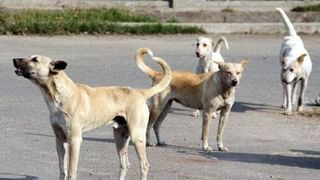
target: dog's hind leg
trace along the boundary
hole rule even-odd
[[[135,137],[138,139],[133,139],[133,141],[132,141],[136,150],[140,162],[141,176],[141,180],[146,180],[150,165],[147,159],[146,150],[146,142],[145,138],[146,138],[145,134],[145,130],[143,131],[142,131]]]
[[[154,125],[159,118],[164,108],[164,107],[167,103],[169,98],[165,93],[166,92],[163,92],[159,94],[154,96],[151,100],[151,104],[150,113],[147,130],[146,136],[147,138],[147,146],[154,146],[157,144],[151,143],[150,138],[150,132],[152,127],[153,129]]]
[[[114,135],[117,151],[119,157],[120,163],[120,171],[119,180],[124,180],[126,175],[129,168],[128,151],[128,147],[130,138],[129,133],[128,126],[126,125],[120,125],[119,127],[115,128],[114,129]]]
[[[141,176],[141,180],[146,180],[150,165],[147,159],[146,150],[146,132],[148,120],[148,115],[149,115],[148,111],[148,107],[147,106],[142,110],[144,111],[138,111],[141,113],[136,113],[131,115],[129,119],[129,126],[131,138],[138,156],[138,158],[140,162]]]
[[[218,150],[220,151],[224,151],[227,152],[228,150],[228,148],[223,145],[223,135],[224,131],[225,123],[227,120],[229,116],[230,111],[232,106],[231,105],[227,105],[227,106],[221,109],[221,113],[219,122],[218,126],[217,139]]]
[[[160,134],[160,128],[162,123],[170,109],[173,102],[173,100],[169,100],[164,107],[156,121],[153,128],[154,128],[155,133],[157,140],[157,145],[161,146],[165,146],[167,144],[163,141],[161,141]]]

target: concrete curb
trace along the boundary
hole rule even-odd
[[[193,26],[201,28],[207,33],[222,34],[285,34],[286,32],[285,28],[283,24],[284,23],[161,23],[164,25],[190,26]],[[307,34],[316,34],[320,33],[320,23],[294,23],[295,28],[298,33]],[[131,26],[136,26],[140,25],[151,24],[149,23],[119,23],[121,24]]]
[[[208,33],[227,34],[273,34],[286,33],[285,27],[284,27],[283,23],[181,23],[181,25],[191,26],[195,26],[199,27],[203,29]],[[298,33],[309,34],[315,34],[320,33],[320,23],[294,23],[295,28]]]

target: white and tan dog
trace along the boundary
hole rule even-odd
[[[163,91],[152,97],[149,122],[147,132],[147,145],[155,145],[150,142],[150,131],[153,126],[157,140],[157,145],[165,145],[165,143],[160,140],[160,127],[170,108],[173,101],[175,101],[185,106],[192,108],[200,109],[203,111],[202,144],[203,150],[210,151],[213,149],[208,145],[209,130],[212,119],[212,113],[218,110],[221,110],[217,136],[218,151],[227,151],[228,149],[223,145],[222,138],[225,123],[228,118],[230,111],[235,99],[235,88],[239,83],[244,66],[249,61],[245,60],[240,63],[220,63],[220,70],[214,73],[212,72],[202,74],[198,74],[189,72],[177,71],[172,71],[172,79],[169,86]],[[139,68],[148,75],[153,81],[153,83],[157,83],[163,78],[163,73],[154,70],[147,66],[144,62],[143,56],[151,51],[147,49],[143,49],[137,53],[136,60]]]
[[[282,18],[288,33],[288,35],[284,37],[284,40],[281,46],[280,55],[280,61],[282,69],[281,70],[281,79],[283,87],[283,102],[282,107],[286,108],[285,113],[286,115],[292,114],[292,105],[295,100],[295,96],[296,88],[297,84],[300,82],[301,89],[299,93],[297,111],[299,112],[303,111],[304,97],[307,87],[308,82],[312,69],[312,63],[309,54],[305,48],[302,39],[297,34],[295,30],[293,25],[284,11],[280,8],[275,8],[280,14]]]
[[[56,149],[58,154],[60,175],[60,180],[72,180],[76,179],[80,148],[83,133],[90,130],[105,124],[113,123],[115,141],[120,161],[120,172],[119,179],[124,179],[129,168],[128,153],[128,146],[130,138],[134,145],[140,162],[141,170],[141,179],[146,180],[149,166],[146,154],[146,130],[148,122],[149,112],[146,100],[155,94],[160,92],[167,87],[171,79],[171,72],[169,67],[166,62],[159,58],[153,57],[156,62],[159,63],[164,71],[164,76],[156,85],[148,89],[134,89],[126,87],[98,87],[94,88],[86,85],[74,83],[64,72],[67,63],[63,61],[54,61],[47,57],[38,55],[35,55],[28,58],[14,58],[13,62],[16,69],[16,75],[24,77],[37,85],[40,89],[50,112],[50,122],[56,138]]]
[[[196,48],[196,55],[199,59],[198,64],[196,69],[196,73],[202,73],[215,72],[219,70],[219,63],[223,63],[224,59],[221,54],[221,48],[223,42],[227,50],[229,47],[227,39],[223,36],[222,35],[215,46],[214,44],[213,39],[201,36],[197,38]],[[200,110],[195,110],[192,115],[196,117],[200,115]],[[217,118],[217,114],[215,111],[213,114],[213,118]]]

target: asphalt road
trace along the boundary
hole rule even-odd
[[[282,91],[280,83],[280,70],[278,58],[278,54],[282,36],[228,35],[230,51],[223,50],[223,54],[227,62],[239,62],[241,58],[249,58],[250,62],[245,70],[240,85],[237,89],[236,102],[234,106],[224,134],[224,143],[231,151],[226,153],[216,152],[209,153],[201,151],[201,119],[190,116],[191,110],[175,104],[173,112],[169,114],[163,124],[161,133],[168,146],[147,148],[148,156],[151,165],[148,178],[153,180],[190,179],[200,180],[213,179],[320,179],[320,116],[306,117],[296,114],[288,117],[282,114],[283,110],[279,107],[282,101]],[[0,179],[13,180],[58,179],[58,164],[53,133],[50,127],[47,107],[38,88],[27,80],[16,76],[12,64],[12,57],[23,57],[35,54],[42,54],[59,60],[63,59],[68,62],[67,73],[74,81],[89,84],[93,86],[110,85],[130,86],[137,88],[150,87],[151,80],[136,67],[134,60],[134,55],[137,48],[145,46],[151,48],[156,56],[162,57],[171,65],[172,69],[195,71],[197,60],[195,56],[195,41],[198,35],[176,35],[174,36],[108,36],[98,37],[90,36],[48,37],[28,36],[24,37],[10,36],[0,36],[0,150]],[[82,144],[78,175],[80,180],[117,179],[119,164],[113,139],[112,127],[108,126],[86,133]],[[310,104],[320,92],[320,35],[303,36],[305,44],[311,55],[314,65],[306,95],[306,102]],[[130,145],[130,158],[131,166],[126,179],[138,179],[140,173],[138,161],[133,147]],[[216,119],[213,124],[210,139],[210,143],[216,148],[215,138],[217,126]],[[305,111],[310,111],[319,107],[308,106]]]

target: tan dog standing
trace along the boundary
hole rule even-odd
[[[120,161],[120,172],[119,179],[124,179],[126,175],[129,165],[128,156],[128,145],[131,138],[137,152],[141,168],[141,179],[146,180],[147,176],[149,165],[146,155],[146,130],[148,121],[149,111],[146,103],[147,99],[166,88],[171,80],[171,74],[170,69],[166,62],[159,58],[153,57],[156,62],[159,63],[164,71],[163,79],[156,85],[148,89],[135,89],[124,87],[100,87],[94,88],[86,85],[74,83],[63,71],[66,67],[67,63],[63,61],[54,61],[47,57],[36,55],[29,58],[15,58],[13,61],[18,76],[22,76],[28,79],[37,85],[40,89],[50,112],[50,122],[56,138],[56,146],[59,162],[60,180],[72,180],[76,179],[80,147],[82,140],[82,133],[103,125],[113,123],[115,141]]]
[[[235,88],[239,83],[244,66],[249,61],[245,60],[240,63],[224,63],[220,65],[220,70],[215,73],[210,72],[203,74],[197,74],[188,72],[176,71],[172,71],[172,79],[169,86],[164,90],[152,98],[149,122],[147,132],[147,145],[155,145],[150,142],[150,131],[153,126],[156,136],[158,145],[165,145],[165,143],[160,140],[160,127],[170,108],[173,101],[175,101],[183,105],[191,108],[200,109],[203,111],[202,144],[203,150],[210,151],[212,150],[208,143],[210,125],[212,120],[212,113],[218,110],[221,110],[217,136],[218,151],[227,151],[228,149],[223,145],[222,138],[225,122],[228,118],[232,106],[235,100]],[[163,73],[154,70],[147,66],[144,62],[143,56],[147,53],[151,52],[147,49],[141,49],[136,56],[136,60],[139,68],[148,75],[153,80],[153,84],[158,82],[163,78]]]
[[[214,44],[213,39],[201,36],[197,38],[196,49],[196,55],[199,59],[198,64],[196,69],[196,73],[202,73],[215,72],[219,70],[219,65],[220,63],[224,63],[224,59],[221,54],[221,50],[222,42],[225,46],[227,50],[229,47],[227,39],[223,36],[221,36],[215,46]],[[192,115],[196,117],[200,115],[200,110],[195,110]],[[213,118],[217,118],[217,114],[215,111],[213,114]]]

